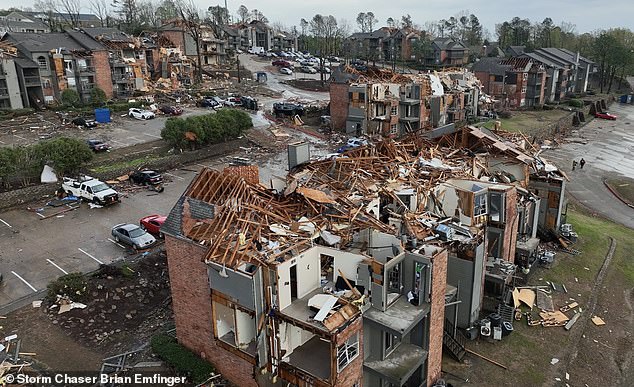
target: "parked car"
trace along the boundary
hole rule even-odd
[[[86,141],[86,142],[90,149],[95,152],[107,151],[111,149],[111,146],[107,143],[100,140],[92,139],[90,139]]]
[[[302,66],[301,69],[303,72],[311,74],[316,74],[317,72],[318,71],[314,68],[309,66]]]
[[[156,239],[150,234],[137,225],[124,223],[113,226],[111,233],[115,241],[124,243],[131,246],[136,250],[147,248],[156,242]]]
[[[242,96],[240,98],[242,106],[247,109],[257,111],[258,109],[258,100],[252,97],[248,96]]]
[[[325,67],[320,67],[319,70],[320,73],[330,74],[331,73],[331,69],[329,67],[323,66]]]
[[[273,111],[276,116],[282,115],[294,116],[297,115],[302,116],[304,113],[304,109],[303,105],[293,103],[284,102],[280,103],[273,103]]]
[[[128,113],[129,117],[137,119],[145,120],[155,118],[155,113],[151,111],[143,109],[137,108],[130,108]]]
[[[292,75],[293,73],[293,71],[289,68],[285,67],[281,67],[283,68],[280,68],[279,72],[282,74],[288,75]]]
[[[598,118],[609,120],[616,120],[617,118],[618,117],[614,115],[606,112],[604,113],[600,112],[596,112],[598,113],[595,113],[595,117]]]
[[[89,176],[83,176],[82,178],[78,179],[63,177],[63,180],[61,190],[67,194],[101,205],[113,204],[119,202],[118,192],[116,191],[106,184]]]
[[[242,101],[240,97],[229,97],[224,102],[226,106],[235,107],[242,106]]]
[[[93,119],[89,119],[82,117],[78,117],[72,120],[72,124],[79,126],[81,126],[87,128],[93,128],[97,126],[97,122]]]
[[[219,102],[216,98],[218,97],[204,97],[204,98],[199,101],[198,101],[197,105],[200,107],[208,107],[216,109],[221,108],[223,105],[224,100],[218,98],[218,99],[223,102]]]
[[[288,68],[292,68],[292,64],[288,61],[284,60],[276,60],[272,62],[273,67],[274,66],[276,66]]]
[[[134,184],[145,185],[157,185],[163,183],[162,175],[152,170],[140,170],[130,174],[129,178]]]
[[[346,144],[347,145],[354,148],[368,145],[368,141],[364,139],[360,138],[356,138],[355,137],[348,139],[348,140]]]
[[[180,115],[183,113],[183,109],[180,108],[176,106],[170,105],[163,105],[159,107],[159,110],[165,114],[175,116]]]
[[[166,216],[156,215],[150,215],[140,219],[140,227],[145,230],[151,234],[156,235],[162,239],[164,236],[160,230],[161,227],[166,220]]]

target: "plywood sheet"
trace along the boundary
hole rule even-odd
[[[532,309],[535,303],[535,293],[533,290],[529,289],[521,289],[519,292],[518,299]]]

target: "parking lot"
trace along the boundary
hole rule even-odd
[[[145,189],[131,195],[122,197],[121,202],[109,207],[91,209],[87,203],[82,203],[79,209],[63,212],[67,207],[45,207],[39,214],[33,210],[45,205],[45,201],[31,204],[32,211],[24,207],[0,214],[0,253],[1,269],[4,276],[4,283],[0,289],[0,307],[17,299],[44,289],[50,281],[64,274],[74,272],[87,272],[97,269],[101,263],[106,264],[131,257],[135,254],[131,249],[115,242],[112,238],[110,232],[113,225],[126,222],[137,224],[141,217],[152,214],[167,214],[176,200],[183,192],[196,172],[192,169],[171,171],[164,174],[166,180],[165,191],[160,194]],[[197,168],[214,165],[201,163]]]

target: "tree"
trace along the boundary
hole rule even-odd
[[[81,101],[79,93],[75,90],[73,89],[66,89],[61,92],[60,98],[62,103],[62,104],[66,106],[70,106],[74,107],[79,106]]]
[[[264,15],[262,12],[256,9],[253,9],[251,12],[251,19],[255,21],[263,22],[264,23],[268,23],[269,21]]]
[[[184,1],[179,4],[179,12],[181,19],[179,22],[185,29],[187,33],[191,36],[195,43],[196,47],[197,61],[196,82],[200,84],[202,81],[202,61],[201,50],[202,28],[202,22],[199,9],[195,4],[193,0],[186,2]]]
[[[106,93],[101,88],[97,87],[96,87],[91,90],[90,97],[90,103],[94,106],[96,107],[104,105],[107,101],[108,99]]]
[[[107,0],[89,0],[89,10],[95,14],[100,21],[101,27],[109,27],[110,16],[108,8]]]
[[[160,22],[163,22],[167,20],[171,20],[175,19],[179,17],[179,13],[178,8],[176,4],[173,0],[163,0],[160,4],[156,9],[157,17]]]
[[[395,20],[391,17],[389,17],[386,22],[387,26],[387,27],[392,28],[396,28],[396,24]]]
[[[81,8],[80,0],[58,0],[59,8],[65,16],[70,23],[70,26],[74,28],[79,27],[79,16]]]
[[[123,23],[122,28],[125,32],[134,34],[137,32],[139,24],[138,21],[138,9],[137,0],[113,0],[112,6],[115,10],[115,12],[119,17]]]
[[[94,155],[86,143],[77,139],[61,137],[55,139],[46,141],[40,144],[40,152],[43,162],[50,164],[55,170],[58,175],[76,174],[82,165],[92,160]]]
[[[409,29],[413,27],[413,23],[412,18],[410,14],[406,14],[408,15],[403,15],[401,18],[401,27],[407,29]]]
[[[250,14],[248,8],[244,5],[240,5],[240,6],[237,11],[237,13],[240,19],[241,23],[246,23]]]
[[[230,16],[226,8],[219,6],[210,6],[207,13],[208,17],[207,22],[211,27],[216,37],[222,36],[222,27],[229,24],[229,18]]]
[[[373,12],[367,12],[366,15],[366,25],[367,23],[368,32],[372,32],[374,29],[375,24],[378,23],[378,18],[377,20]]]
[[[162,22],[157,11],[156,4],[150,0],[147,0],[138,2],[138,11],[139,25],[148,30],[153,31],[158,31],[159,27],[161,26]]]
[[[62,30],[64,26],[79,27],[79,15],[81,7],[80,0],[37,0],[35,3],[35,7],[45,14],[44,22],[53,30]]]

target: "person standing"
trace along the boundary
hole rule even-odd
[[[586,161],[582,158],[579,163],[580,167],[580,169],[584,169],[583,168],[586,163]]]
[[[572,165],[572,170],[574,171],[577,165],[577,161],[575,160],[573,160]]]

